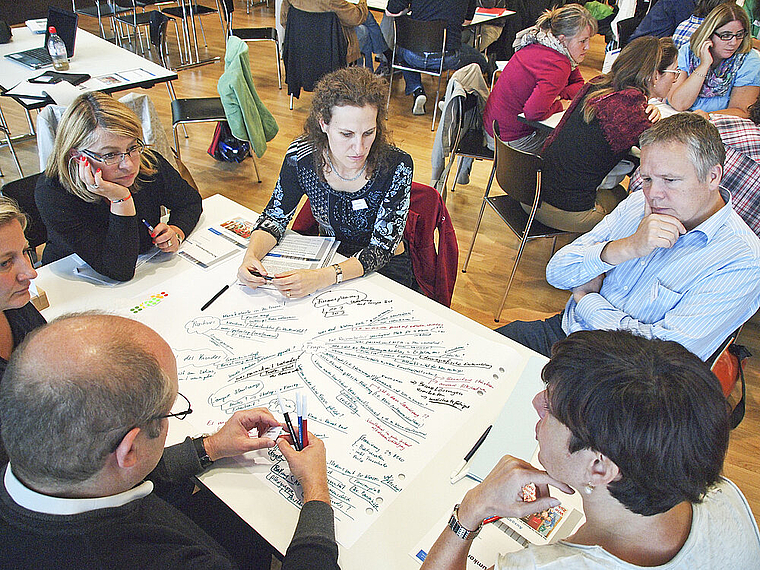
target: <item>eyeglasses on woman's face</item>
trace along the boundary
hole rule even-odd
[[[674,74],[674,79],[676,80],[680,77],[682,70],[680,69],[665,69],[661,72],[664,73],[669,73]]]
[[[120,163],[128,157],[133,160],[143,153],[145,149],[145,145],[142,141],[138,139],[135,144],[127,148],[125,152],[121,153],[117,152],[113,152],[101,155],[89,150],[85,149],[80,150],[80,152],[95,161],[103,164],[107,166],[115,165]]]
[[[748,34],[748,32],[744,30],[741,30],[734,33],[728,31],[722,32],[714,32],[713,34],[721,40],[725,42],[731,41],[734,37],[741,42]]]

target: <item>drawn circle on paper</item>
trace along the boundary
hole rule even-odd
[[[499,367],[498,371],[501,373],[504,373],[505,371],[506,370],[502,367]]]
[[[367,507],[365,511],[367,515],[372,515],[375,511],[373,508],[369,507]]]
[[[405,474],[402,473],[398,475],[399,482],[400,481],[401,481],[405,479]]]
[[[377,505],[381,505],[383,502],[383,498],[381,497],[377,497],[375,501]]]

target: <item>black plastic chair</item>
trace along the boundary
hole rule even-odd
[[[80,2],[80,7],[77,7],[76,0],[72,0],[72,10],[77,14],[97,18],[100,32],[102,38],[106,39],[105,29],[102,22],[103,18],[109,19],[111,24],[112,29],[114,29],[114,16],[126,14],[134,8],[126,4],[122,5],[112,0],[92,0],[92,3],[85,2],[86,6],[82,7]]]
[[[185,98],[175,99],[171,101],[173,134],[176,156],[181,161],[180,148],[177,133],[178,127],[193,123],[212,122],[226,121],[226,116],[221,97],[205,97],[201,98]],[[251,155],[257,180],[261,184],[261,180],[256,163],[253,151]]]
[[[278,83],[278,88],[282,90],[282,82],[280,62],[281,60],[280,44],[276,27],[235,28],[233,25],[233,19],[234,5],[233,0],[222,0],[222,5],[226,22],[227,34],[237,37],[246,42],[269,41],[275,43],[276,53],[276,60]]]
[[[392,69],[412,71],[438,77],[438,81],[431,130],[434,130],[440,94],[441,81],[443,73],[443,56],[445,52],[446,38],[446,20],[421,21],[405,16],[394,18],[394,34],[395,40],[391,65]],[[416,53],[441,53],[441,63],[438,70],[428,70],[412,67],[398,59],[396,53],[398,46]],[[390,76],[387,106],[389,106],[392,91],[393,71]]]
[[[151,19],[156,11],[144,12],[146,11],[138,12],[138,5],[136,0],[132,0],[133,8],[132,13],[117,15],[114,19],[120,26],[123,25],[131,29],[138,40],[140,44],[141,52],[145,52],[142,41],[142,35],[139,28],[149,30],[151,23]],[[180,37],[176,19],[164,13],[164,17],[174,22],[175,32],[177,38],[178,52],[182,59],[182,49],[180,43]],[[132,46],[134,51],[136,51],[136,42],[132,42],[129,32],[127,32],[127,40]],[[121,45],[121,34],[117,34],[117,38]],[[149,41],[148,44],[148,50],[153,43]],[[148,36],[151,36],[149,31]]]
[[[38,173],[33,175],[7,183],[2,188],[2,195],[14,199],[18,204],[22,212],[26,213],[29,219],[25,232],[26,239],[33,250],[47,241],[47,231],[43,221],[39,213],[34,197],[34,193],[37,181],[41,173]],[[32,260],[33,265],[37,266],[38,262],[35,250]]]
[[[572,235],[573,233],[552,228],[534,220],[535,214],[541,202],[541,180],[542,160],[539,155],[514,149],[500,139],[496,121],[494,121],[495,149],[495,162],[485,192],[470,246],[462,270],[466,271],[486,205],[490,206],[500,217],[520,240],[519,247],[506,290],[495,313],[494,320],[498,322],[509,292],[525,246],[530,239],[553,237],[552,255],[556,246],[556,238],[560,235]],[[489,195],[494,177],[505,194],[493,196]],[[526,213],[521,204],[531,205],[530,214]]]
[[[618,48],[624,48],[629,42],[630,37],[641,22],[642,18],[633,16],[635,17],[619,20],[617,23]]]
[[[195,22],[196,18],[200,24],[205,48],[208,45],[205,36],[205,31],[201,17],[212,14],[218,14],[222,30],[224,30],[224,24],[219,6],[218,0],[215,0],[217,8],[213,8],[198,4],[197,0],[176,0],[179,6],[164,8],[161,12],[181,20],[183,24],[183,34],[185,42],[186,54],[186,59],[190,65],[200,63],[200,57],[198,48],[196,26]],[[192,61],[191,51],[190,47],[191,43],[194,45],[195,55],[195,62]],[[192,33],[192,43],[190,37]]]
[[[453,194],[463,163],[463,158],[471,158],[477,160],[494,161],[494,153],[484,142],[484,135],[481,120],[477,120],[477,124],[471,124],[476,118],[480,119],[480,112],[477,107],[478,103],[478,95],[471,93],[466,96],[457,95],[452,104],[454,105],[449,137],[452,142],[452,150],[449,156],[449,160],[442,175],[442,199],[445,204],[447,196],[447,183],[451,168],[455,160],[459,159],[451,190]],[[469,115],[470,121],[466,120]],[[474,110],[474,113],[467,113]]]

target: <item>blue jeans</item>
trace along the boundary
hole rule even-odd
[[[445,52],[443,60],[443,70],[455,70],[472,63],[478,63],[483,73],[488,73],[488,63],[484,56],[474,48],[466,44],[462,44],[459,50]],[[441,55],[433,54],[421,54],[399,47],[397,51],[397,60],[399,55],[409,66],[432,71],[437,71],[441,63]],[[419,72],[402,71],[405,81],[405,94],[410,95],[422,87],[421,76]]]
[[[361,52],[364,58],[364,66],[374,71],[374,66],[372,54],[382,54],[389,49],[382,32],[371,11],[370,11],[367,18],[363,24],[356,27],[355,29],[359,43]]]

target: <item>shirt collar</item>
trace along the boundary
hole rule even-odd
[[[146,481],[131,489],[117,494],[104,497],[90,498],[64,498],[45,495],[37,492],[29,488],[16,478],[12,471],[12,467],[9,463],[5,469],[4,482],[6,490],[15,503],[24,508],[35,512],[53,515],[73,515],[95,510],[107,508],[120,507],[134,500],[143,498],[153,491],[153,482]]]
[[[727,221],[732,212],[731,195],[729,191],[721,187],[719,189],[721,197],[726,204],[711,216],[691,231],[704,233],[708,243],[712,238]]]

